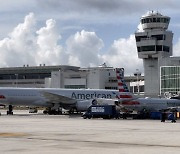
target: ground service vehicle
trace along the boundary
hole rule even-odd
[[[120,113],[116,110],[116,106],[114,105],[93,105],[88,108],[88,110],[81,116],[85,119],[88,118],[88,119],[95,118],[100,118],[107,119],[116,118],[116,119],[120,117]]]
[[[37,113],[38,112],[37,108],[34,108],[30,107],[29,109],[29,113]]]

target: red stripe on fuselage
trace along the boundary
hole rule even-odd
[[[122,105],[137,105],[141,104],[137,101],[128,101],[126,102],[122,102]]]
[[[120,98],[132,98],[132,96],[130,95],[120,95]]]
[[[124,83],[120,82],[119,81],[118,86],[123,86],[123,84]]]
[[[125,89],[119,89],[119,92],[125,92]]]
[[[4,95],[0,95],[0,99],[5,99],[5,96]]]
[[[117,79],[120,80],[122,78],[119,76],[117,76]]]

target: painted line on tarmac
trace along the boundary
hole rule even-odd
[[[180,145],[171,145],[155,144],[151,144],[135,143],[131,143],[115,142],[111,142],[95,141],[79,140],[63,139],[55,139],[39,138],[33,137],[29,137],[26,139],[35,140],[50,141],[54,141],[69,142],[84,143],[89,143],[101,146],[101,145],[106,146],[104,145],[124,146],[132,146],[147,147],[157,147],[172,148],[180,148]]]
[[[4,133],[0,133],[0,137],[20,137],[27,136],[29,134],[21,133],[15,133],[3,132]]]

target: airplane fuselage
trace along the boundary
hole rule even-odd
[[[69,103],[71,104],[75,103],[78,101],[83,100],[87,100],[91,99],[100,98],[111,99],[116,97],[117,94],[118,96],[118,91],[114,90],[107,90],[83,89],[71,89],[43,88],[0,88],[0,104],[9,105],[14,105],[33,106],[38,106],[51,107],[53,106],[53,102],[51,102],[51,100],[44,96],[44,92],[50,93],[52,94],[64,96],[68,98],[70,98],[75,101],[74,102],[67,102],[67,106]]]
[[[180,106],[180,100],[176,99],[157,98],[137,98],[137,99],[122,103],[125,108],[137,111],[141,111],[145,109],[145,110],[153,112],[156,111],[164,110],[169,108],[173,108],[173,107],[175,108]]]

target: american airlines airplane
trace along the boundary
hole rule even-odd
[[[43,107],[47,107],[48,109],[46,112],[49,114],[58,114],[62,111],[59,109],[64,108],[70,110],[84,111],[88,109],[91,105],[96,104],[96,99],[100,98],[107,99],[112,99],[116,98],[119,93],[117,90],[89,89],[61,89],[55,88],[57,89],[51,88],[14,88],[10,87],[12,88],[0,88],[0,104],[7,105],[9,105],[9,109],[6,114],[13,114],[13,106],[24,106]]]
[[[64,108],[72,111],[74,110],[79,111],[83,111],[87,110],[90,106],[98,103],[103,104],[114,104],[123,108],[130,110],[143,111],[141,110],[154,111],[164,110],[172,108],[178,108],[180,105],[180,100],[176,99],[156,98],[139,98],[135,97],[132,93],[130,93],[124,81],[124,68],[118,68],[116,69],[118,84],[118,90],[114,90],[92,89],[63,89],[55,88],[57,89],[51,88],[0,88],[0,104],[9,105],[9,110],[8,108],[7,114],[13,114],[13,106],[27,106],[40,107],[44,107],[48,108],[47,113],[50,114],[60,114],[61,112],[60,108]]]
[[[122,68],[117,68],[116,71],[117,78],[118,82],[119,90],[120,93],[124,91],[124,92],[128,92],[126,93],[128,94],[124,95],[125,93],[120,94],[122,95],[118,95],[119,103],[122,107],[123,108],[124,108],[131,111],[142,111],[151,112],[158,111],[175,110],[179,110],[180,104],[180,99],[176,99],[158,98],[139,98],[135,96],[131,93],[129,91],[125,82],[123,78],[124,78],[124,69]]]

